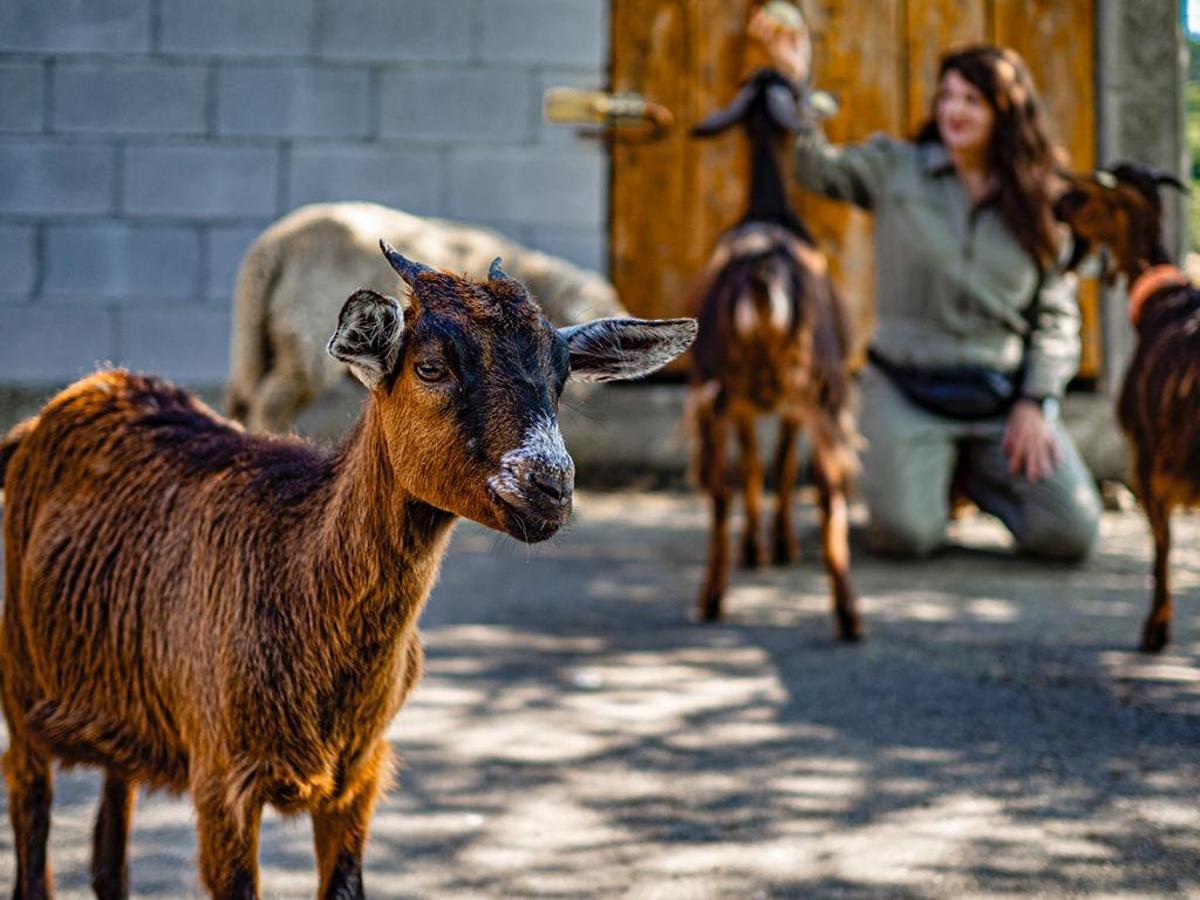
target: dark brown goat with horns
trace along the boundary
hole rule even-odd
[[[0,642],[0,673],[10,744],[4,759],[17,860],[17,897],[46,897],[53,891],[47,855],[53,760],[102,766],[106,774],[94,837],[93,886],[101,898],[127,894],[126,843],[137,785],[189,791],[195,803],[202,884],[217,897],[256,897],[258,826],[263,805],[312,816],[322,897],[362,897],[361,858],[374,802],[389,769],[385,728],[419,677],[423,659],[416,624],[458,515],[531,543],[551,537],[570,515],[574,469],[557,427],[557,400],[568,376],[600,381],[645,375],[681,353],[696,334],[694,320],[604,319],[555,331],[523,287],[493,264],[486,281],[473,281],[430,269],[383,248],[412,296],[407,304],[365,289],[347,299],[327,348],[370,389],[361,417],[338,451],[327,455],[298,439],[249,435],[166,382],[121,371],[103,371],[68,387],[0,443],[0,475],[5,491],[6,600]]]
[[[1076,246],[1072,264],[1078,264],[1094,244],[1108,248],[1114,262],[1108,278],[1123,273],[1129,287],[1129,314],[1137,333],[1137,346],[1125,376],[1118,403],[1118,417],[1131,449],[1133,485],[1149,521],[1155,543],[1154,584],[1151,607],[1142,629],[1141,650],[1157,653],[1168,643],[1172,610],[1169,576],[1170,518],[1174,508],[1200,505],[1200,294],[1183,272],[1171,264],[1163,242],[1160,185],[1186,190],[1176,177],[1128,162],[1088,175],[1068,175],[1069,186],[1055,204],[1055,215],[1071,227]]]
[[[748,210],[740,223],[722,235],[696,289],[695,307],[702,327],[692,355],[691,411],[698,433],[697,475],[713,506],[708,568],[697,604],[702,620],[719,619],[728,578],[730,491],[726,458],[731,425],[740,445],[746,521],[741,560],[749,568],[763,563],[765,555],[759,536],[763,474],[755,433],[755,418],[768,414],[779,415],[779,438],[774,462],[777,496],[771,544],[773,562],[788,563],[796,553],[790,502],[796,476],[796,438],[803,424],[811,442],[813,474],[819,491],[824,564],[831,580],[837,632],[845,641],[860,638],[861,625],[849,572],[847,488],[857,469],[856,434],[851,411],[852,392],[847,360],[851,336],[840,298],[826,273],[826,260],[791,209],[780,174],[778,157],[782,140],[799,126],[795,90],[779,73],[764,68],[749,79],[730,106],[707,117],[692,133],[707,138],[740,123],[750,140],[751,178]]]

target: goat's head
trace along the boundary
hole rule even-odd
[[[738,124],[749,130],[757,123],[762,123],[776,137],[799,131],[802,127],[797,108],[796,90],[784,76],[774,69],[760,69],[740,88],[738,93],[728,106],[714,112],[692,128],[692,136],[704,138],[715,136]]]
[[[1095,246],[1106,247],[1114,257],[1115,270],[1105,274],[1110,280],[1120,271],[1132,279],[1147,266],[1166,261],[1166,253],[1162,243],[1162,202],[1158,191],[1163,184],[1186,192],[1186,187],[1174,176],[1147,167],[1129,163],[1120,163],[1108,169],[1085,174],[1062,173],[1067,187],[1054,203],[1054,215],[1071,228],[1075,247],[1067,268],[1076,267]]]
[[[571,508],[575,467],[564,446],[557,422],[558,400],[568,376],[591,381],[630,379],[651,373],[681,353],[695,337],[695,320],[602,319],[562,329],[553,329],[524,287],[493,263],[485,282],[451,275],[408,260],[381,242],[385,255],[410,291],[408,305],[369,290],[356,291],[345,303],[327,350],[369,388],[390,464],[401,488],[421,501],[533,543],[548,538],[568,519]]]

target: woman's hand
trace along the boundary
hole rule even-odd
[[[1015,403],[1009,413],[1001,447],[1008,460],[1010,474],[1022,474],[1031,482],[1036,483],[1050,476],[1058,464],[1060,457],[1060,449],[1055,439],[1054,430],[1043,414],[1040,404],[1032,400],[1022,399]]]
[[[807,28],[803,26],[796,30],[783,26],[760,7],[752,16],[747,29],[749,35],[763,44],[772,60],[772,64],[794,83],[800,84],[808,78],[811,67],[812,46]]]

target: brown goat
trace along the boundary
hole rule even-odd
[[[1069,187],[1056,202],[1055,214],[1070,226],[1077,242],[1072,264],[1078,264],[1093,245],[1106,246],[1113,258],[1109,277],[1123,273],[1129,287],[1130,315],[1139,339],[1126,373],[1116,411],[1131,448],[1133,485],[1150,524],[1155,543],[1154,586],[1150,611],[1142,627],[1141,650],[1156,653],[1168,643],[1172,610],[1169,576],[1170,517],[1174,508],[1200,505],[1200,295],[1185,274],[1170,263],[1162,238],[1160,184],[1185,189],[1175,177],[1127,163],[1090,175],[1069,176]]]
[[[753,568],[766,560],[759,537],[763,471],[756,440],[755,420],[764,414],[779,416],[779,439],[774,461],[777,498],[771,544],[774,563],[788,563],[796,553],[790,502],[796,476],[796,437],[803,424],[811,442],[813,475],[819,492],[824,564],[831,580],[837,633],[844,640],[857,640],[863,633],[849,572],[847,489],[857,469],[857,435],[851,415],[852,392],[847,360],[851,337],[843,306],[826,272],[826,262],[791,209],[779,174],[777,157],[781,137],[796,129],[794,88],[773,70],[760,70],[746,84],[729,107],[712,115],[693,130],[699,136],[709,136],[741,123],[750,138],[752,158],[749,209],[740,224],[722,236],[696,288],[695,308],[702,327],[692,355],[691,408],[699,436],[697,475],[713,506],[707,574],[698,599],[698,614],[703,621],[718,620],[728,579],[730,496],[726,456],[731,425],[740,445],[746,524],[742,547],[742,563]]]
[[[361,897],[361,859],[373,803],[388,773],[387,725],[421,674],[422,656],[416,625],[458,515],[531,543],[551,537],[570,515],[574,468],[557,428],[557,399],[569,374],[589,381],[638,377],[681,353],[696,333],[693,320],[604,319],[555,331],[521,285],[493,266],[485,283],[436,272],[384,248],[412,295],[408,305],[368,290],[357,291],[343,306],[329,348],[370,390],[361,418],[336,453],[326,454],[298,439],[250,435],[166,382],[121,371],[103,371],[68,387],[0,444],[0,477],[5,488],[6,597],[0,642],[3,708],[11,731],[5,762],[17,859],[17,897],[44,897],[53,892],[47,857],[52,759],[104,767],[106,774],[94,839],[93,886],[103,898],[126,894],[126,838],[137,785],[191,792],[197,812],[200,874],[207,890],[217,897],[256,896],[258,827],[263,804],[312,817],[322,897]]]

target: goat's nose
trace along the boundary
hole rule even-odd
[[[573,471],[569,469],[533,467],[527,473],[527,477],[530,484],[545,495],[552,501],[561,504],[572,496],[573,488]]]

